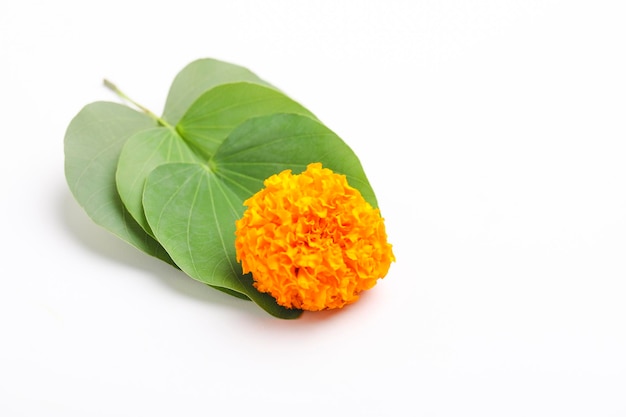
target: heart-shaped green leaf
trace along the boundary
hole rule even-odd
[[[220,183],[219,179],[207,171],[205,165],[182,163],[172,163],[157,167],[149,177],[144,201],[148,202],[146,212],[157,235],[164,240],[163,244],[176,254],[178,258],[185,265],[181,269],[191,277],[219,289],[244,294],[274,316],[284,318],[297,318],[302,312],[295,310],[289,310],[278,306],[273,298],[254,289],[251,277],[243,275],[240,267],[233,258],[223,256],[227,252],[232,252],[234,243],[228,235],[234,234],[234,222],[242,213],[241,201]]]
[[[149,254],[170,263],[171,259],[161,246],[140,227],[126,210],[116,190],[115,173],[117,162],[121,149],[128,138],[136,133],[156,126],[155,121],[149,117],[122,105],[105,102],[95,102],[84,107],[69,124],[64,140],[65,160],[65,174],[69,187],[75,198],[95,223],[109,230],[122,239]]]
[[[128,139],[120,155],[116,175],[117,189],[126,208],[136,221],[148,234],[152,235],[143,210],[142,197],[146,178],[154,168],[165,163],[176,162],[202,162],[200,158],[180,137],[174,130],[163,127],[159,127],[139,132]]]
[[[181,269],[191,277],[202,282],[244,293],[270,314],[284,318],[292,318],[297,312],[279,307],[272,298],[255,290],[250,277],[244,276],[236,258],[234,241],[235,222],[244,212],[243,201],[262,188],[263,180],[286,169],[301,172],[310,162],[319,162],[338,173],[345,174],[354,187],[358,189],[371,204],[376,204],[376,199],[357,157],[341,139],[321,123],[307,116],[288,114],[275,114],[251,119],[239,126],[226,138],[208,163],[173,163],[162,165],[153,170],[147,178],[143,198],[144,210],[153,233]]]
[[[264,180],[270,176],[289,168],[295,172],[303,171],[310,162],[320,162],[327,168],[346,176],[350,185],[359,190],[367,202],[377,208],[377,200],[358,158],[351,148],[329,128],[317,121],[297,115],[285,114],[279,114],[251,119],[241,125],[223,142],[211,162],[215,170],[242,199],[247,199],[261,188]]]
[[[190,107],[175,128],[187,143],[205,153],[206,157],[211,157],[222,142],[235,127],[249,118],[277,113],[292,113],[315,117],[311,112],[290,98],[274,89],[265,86],[243,82],[223,84],[213,88],[202,94]]]
[[[259,84],[271,87],[271,85],[246,68],[233,64],[213,59],[207,58],[193,61],[180,71],[175,78],[170,88],[167,98],[163,113],[163,117],[170,125],[176,125],[187,110],[198,97],[206,91],[218,85],[228,83],[243,81]]]

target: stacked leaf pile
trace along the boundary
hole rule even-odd
[[[301,172],[312,162],[320,162],[335,172],[343,174],[373,207],[377,206],[376,198],[357,157],[349,147],[307,109],[245,68],[213,59],[201,59],[191,63],[178,74],[171,85],[162,116],[157,116],[128,98],[111,83],[106,84],[137,109],[113,102],[94,102],[84,107],[71,122],[65,136],[65,173],[70,188],[75,198],[94,222],[102,226],[133,246],[178,268],[192,278],[235,296],[253,301],[273,316],[294,319],[301,311],[279,306],[273,298],[256,290],[251,275],[243,274],[235,253],[235,223],[244,213],[243,202],[262,188],[265,179],[286,169]]]

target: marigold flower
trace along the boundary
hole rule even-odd
[[[344,175],[337,174],[318,163],[311,163],[303,173],[296,175],[286,170],[265,180],[265,188],[244,202],[247,208],[243,216],[236,224],[236,246],[237,260],[241,262],[244,273],[251,272],[257,289],[274,297],[279,305],[312,311],[339,308],[356,301],[360,293],[374,286],[377,280],[384,277],[395,258],[387,238],[384,222],[379,211],[366,202],[358,190],[349,185]]]

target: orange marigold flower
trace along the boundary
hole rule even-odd
[[[255,287],[261,292],[271,294],[281,306],[315,311],[327,309],[340,308],[357,300],[361,292],[375,286],[377,279],[384,277],[395,258],[387,238],[384,223],[379,211],[366,202],[359,191],[349,185],[344,175],[337,174],[318,163],[311,163],[303,173],[296,175],[286,170],[265,180],[265,188],[244,202],[247,208],[243,216],[236,224],[236,246],[237,260],[241,262],[244,273],[252,272]]]

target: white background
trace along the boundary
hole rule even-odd
[[[6,1],[0,7],[0,71],[1,157],[0,416],[247,416],[266,415],[341,416],[626,416],[626,4],[622,1],[241,1]],[[174,75],[188,63],[207,56],[246,66],[312,110],[357,152],[376,191],[397,259],[387,277],[355,304],[336,313],[306,314],[296,321],[275,320],[253,305],[216,292],[129,246],[91,222],[70,195],[63,173],[63,136],[70,120],[87,102],[118,99],[100,84],[105,76],[138,101],[159,113]]]

